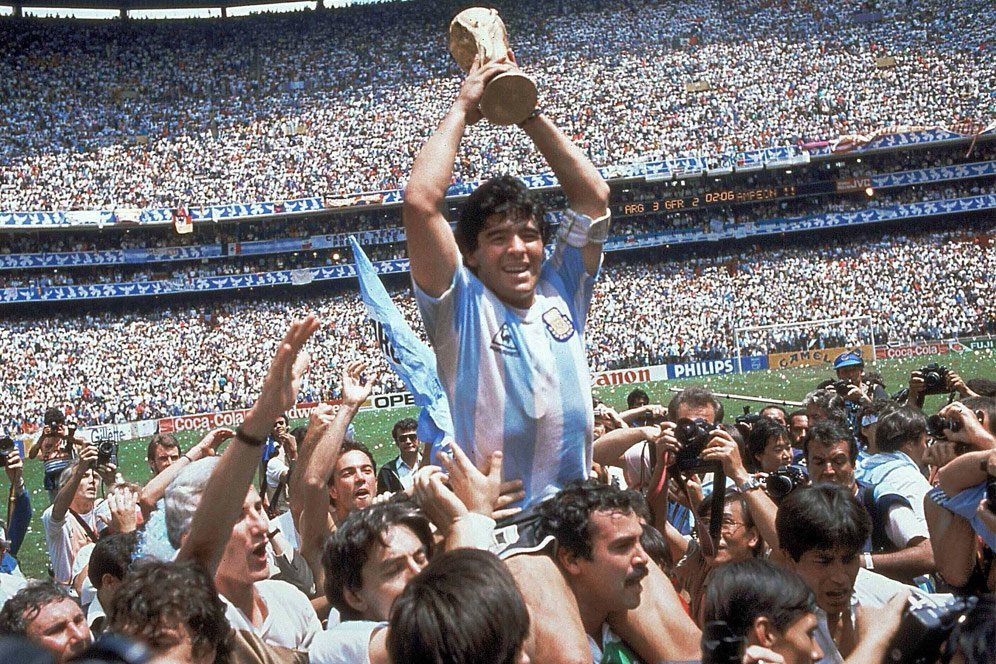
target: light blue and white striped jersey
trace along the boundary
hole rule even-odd
[[[571,481],[587,478],[591,465],[593,422],[590,377],[584,346],[583,332],[595,279],[585,271],[580,250],[559,242],[552,256],[542,264],[534,305],[528,311],[507,306],[461,263],[448,290],[437,300],[414,286],[417,301],[435,352],[439,376],[449,401],[456,441],[475,463],[496,450],[504,451],[503,472],[505,480],[522,479],[526,491],[523,508],[550,496]]]

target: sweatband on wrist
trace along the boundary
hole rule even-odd
[[[611,217],[609,212],[595,220],[586,215],[567,209],[564,214],[557,232],[557,240],[576,248],[582,248],[589,243],[604,244],[608,236]]]

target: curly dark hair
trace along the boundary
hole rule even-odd
[[[36,619],[41,611],[48,605],[66,600],[75,601],[66,590],[50,581],[34,582],[22,589],[6,602],[0,610],[0,634],[25,636],[29,625]]]
[[[550,230],[546,217],[544,206],[522,181],[512,176],[504,175],[495,177],[485,182],[472,192],[465,202],[455,229],[455,237],[460,250],[465,256],[473,253],[478,248],[478,237],[484,228],[488,218],[495,214],[504,214],[515,220],[535,219],[545,244],[549,240]]]
[[[544,535],[551,535],[556,539],[558,547],[578,557],[590,559],[593,552],[592,548],[591,515],[599,511],[618,511],[640,515],[646,514],[646,503],[641,493],[631,490],[624,490],[592,480],[585,480],[569,484],[552,498],[541,503],[538,508],[540,532]]]
[[[362,588],[362,570],[377,543],[386,546],[385,536],[391,526],[406,526],[417,536],[425,548],[427,556],[432,557],[433,539],[429,519],[409,500],[393,500],[362,509],[352,511],[326,542],[323,554],[323,565],[326,575],[324,591],[328,600],[340,613],[342,620],[356,620],[362,617],[345,599],[345,589],[356,591]]]
[[[108,630],[137,639],[153,650],[164,650],[177,645],[177,626],[186,625],[190,634],[192,650],[197,656],[215,650],[215,664],[226,664],[229,659],[229,642],[231,631],[224,604],[221,600],[210,576],[201,566],[193,562],[146,561],[139,564],[128,574],[115,592],[115,599],[108,616]]]

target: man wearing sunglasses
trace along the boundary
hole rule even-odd
[[[388,492],[394,493],[408,489],[412,486],[413,476],[419,465],[420,455],[420,442],[417,436],[417,422],[411,418],[406,418],[397,422],[392,429],[392,437],[399,450],[398,456],[384,464],[378,474],[377,481],[377,488],[378,494]]]

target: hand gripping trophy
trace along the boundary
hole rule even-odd
[[[464,73],[469,72],[476,56],[480,55],[480,61],[482,65],[505,56],[508,52],[509,46],[505,25],[495,9],[473,7],[460,12],[451,22],[449,30],[449,50]],[[497,75],[489,82],[480,102],[480,109],[484,117],[495,125],[509,125],[521,123],[537,108],[537,90],[535,81],[517,70]]]

